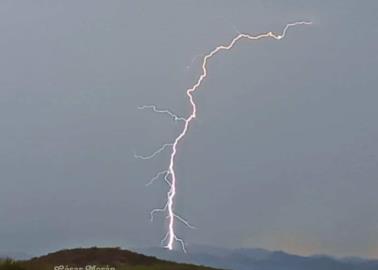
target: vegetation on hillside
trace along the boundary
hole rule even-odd
[[[25,261],[14,261],[9,259],[0,261],[0,270],[54,270],[55,267],[60,266],[62,270],[69,269],[69,266],[76,270],[80,267],[85,270],[86,270],[86,266],[96,266],[96,268],[88,268],[91,270],[113,269],[118,270],[215,270],[212,268],[187,264],[180,264],[167,261],[163,261],[156,258],[116,248],[90,248],[88,249],[79,249],[65,250],[53,253],[40,257]]]
[[[25,270],[19,263],[10,259],[5,259],[7,260],[0,260],[0,270]]]

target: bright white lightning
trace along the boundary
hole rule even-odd
[[[147,185],[151,184],[160,177],[163,177],[164,181],[168,184],[169,188],[167,195],[167,202],[163,208],[155,209],[151,211],[151,221],[155,213],[160,212],[167,213],[168,225],[168,230],[162,241],[167,249],[172,250],[175,242],[179,242],[186,253],[184,241],[177,236],[175,232],[175,221],[178,220],[190,228],[195,228],[184,219],[176,214],[174,210],[174,202],[176,194],[176,183],[175,158],[177,154],[177,148],[180,142],[187,133],[190,123],[196,118],[197,110],[197,106],[194,101],[193,94],[201,85],[208,73],[207,69],[208,61],[219,52],[230,50],[234,47],[237,42],[243,39],[252,40],[257,40],[267,38],[272,38],[276,40],[280,40],[284,38],[289,28],[294,26],[303,25],[309,25],[313,22],[300,21],[298,22],[290,23],[285,26],[281,34],[276,34],[272,32],[268,32],[253,36],[249,34],[240,33],[227,44],[225,45],[221,45],[212,50],[202,58],[202,71],[199,77],[193,86],[186,91],[192,109],[190,115],[186,118],[178,116],[168,110],[157,109],[156,105],[148,105],[139,107],[139,109],[152,109],[154,112],[166,114],[173,118],[176,121],[182,121],[184,124],[182,130],[174,140],[173,143],[169,143],[165,144],[149,156],[141,156],[135,155],[136,158],[144,159],[144,160],[153,158],[159,154],[167,148],[171,149],[168,169],[160,172],[155,175]]]

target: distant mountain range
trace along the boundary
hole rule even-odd
[[[289,254],[281,251],[270,251],[262,249],[227,249],[193,245],[188,247],[188,253],[186,254],[180,251],[169,251],[163,248],[155,248],[139,249],[138,252],[166,260],[201,265],[205,265],[217,268],[236,270],[378,270],[378,260],[370,260],[358,258],[351,258],[339,259],[327,256],[311,256],[307,257]]]
[[[0,259],[10,258],[16,260],[23,260],[30,259],[32,256],[28,254],[21,252],[1,252],[0,250]]]
[[[181,251],[169,251],[163,248],[134,249],[135,253],[117,248],[95,248],[66,250],[53,253],[40,257],[25,261],[29,257],[23,253],[16,253],[0,254],[0,258],[10,257],[14,259],[21,260],[20,264],[24,270],[36,270],[53,269],[52,266],[61,264],[68,265],[81,265],[86,264],[109,265],[118,265],[117,269],[170,269],[174,270],[183,269],[210,269],[194,265],[203,265],[220,269],[239,270],[378,270],[378,260],[371,260],[353,257],[340,259],[321,255],[311,256],[307,257],[289,254],[281,251],[270,251],[263,249],[233,249],[219,248],[200,245],[188,245],[186,254]],[[139,254],[156,257],[161,260],[144,256]],[[184,263],[184,265],[167,262],[170,261],[180,263]]]

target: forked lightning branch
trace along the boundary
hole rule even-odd
[[[144,156],[140,155],[135,155],[136,158],[147,160],[154,158],[163,152],[168,151],[170,156],[168,166],[153,177],[147,185],[152,184],[155,180],[162,179],[167,184],[168,188],[166,204],[162,208],[158,208],[151,211],[151,221],[155,214],[160,212],[165,214],[168,221],[167,233],[162,240],[162,243],[167,249],[172,250],[176,241],[180,244],[185,253],[186,251],[184,242],[176,233],[175,226],[176,222],[180,222],[190,228],[194,228],[189,222],[177,214],[175,210],[176,191],[177,173],[175,169],[175,163],[180,143],[184,138],[188,131],[191,123],[197,116],[197,106],[192,94],[199,89],[203,82],[207,78],[208,70],[208,64],[212,57],[223,51],[230,51],[240,40],[253,41],[270,38],[274,40],[280,40],[284,38],[291,27],[302,25],[308,25],[312,22],[302,21],[287,24],[283,29],[281,33],[277,34],[272,32],[266,32],[261,34],[255,35],[240,33],[227,44],[218,46],[212,50],[203,57],[201,66],[202,70],[200,75],[196,81],[186,92],[191,108],[191,113],[186,117],[179,116],[166,109],[161,109],[154,105],[147,105],[139,107],[139,109],[149,109],[156,113],[166,114],[174,120],[182,122],[182,128],[180,133],[169,143],[163,145],[154,152],[149,155]]]

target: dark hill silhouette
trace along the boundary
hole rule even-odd
[[[202,270],[214,270],[216,269],[207,267],[190,264],[182,264],[158,259],[154,257],[144,255],[118,248],[100,248],[94,247],[92,248],[80,248],[58,251],[44,256],[32,258],[33,259],[22,261],[9,261],[2,263],[0,261],[0,270],[52,270],[56,266],[72,267],[74,269],[81,267],[91,266],[95,265],[99,270],[102,267],[113,267],[118,270]]]
[[[87,265],[120,265],[124,264],[131,265],[149,265],[160,262],[157,258],[136,253],[127,250],[123,250],[119,248],[100,248],[95,247],[91,248],[86,248],[88,249],[81,248],[58,251],[47,255],[32,259],[28,262],[33,263],[37,263],[59,265],[76,265],[80,266]]]

